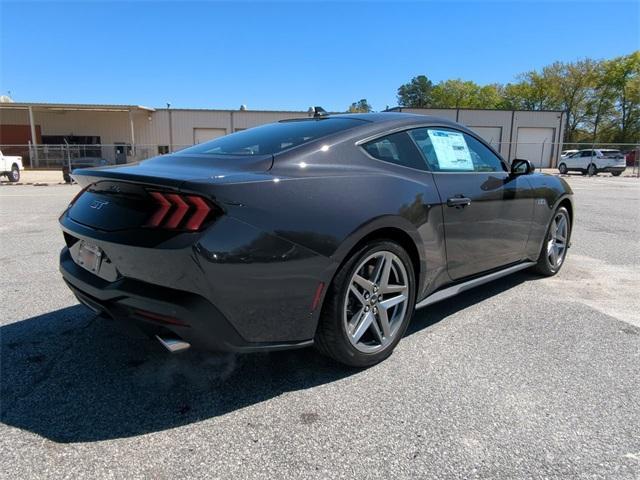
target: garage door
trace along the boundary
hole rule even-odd
[[[226,130],[222,128],[194,128],[194,144],[197,144],[205,142],[224,135],[226,134]]]
[[[554,137],[555,129],[551,128],[531,127],[519,127],[517,130],[517,140],[515,154],[514,158],[526,159],[530,161],[537,167],[547,168],[551,166],[552,156],[554,148]]]
[[[470,129],[476,133],[499,152],[502,133],[502,127],[479,127],[469,126]]]

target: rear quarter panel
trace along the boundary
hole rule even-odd
[[[439,282],[446,272],[441,203],[430,173],[393,165],[369,159],[354,145],[334,146],[330,158],[318,149],[277,161],[268,175],[255,176],[253,182],[221,183],[210,186],[214,196],[223,203],[227,214],[277,237],[285,239],[330,259],[330,263],[321,280],[329,283],[337,269],[361,239],[381,228],[394,228],[403,231],[413,239],[420,258],[421,286],[425,287]],[[207,189],[206,181],[192,188]]]

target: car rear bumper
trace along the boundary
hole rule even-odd
[[[118,231],[104,231],[79,223],[71,218],[68,211],[61,215],[60,222],[67,245],[60,255],[60,269],[65,281],[83,303],[112,317],[135,323],[150,324],[172,332],[195,346],[216,350],[247,351],[288,348],[309,345],[314,337],[320,309],[311,307],[320,284],[328,285],[336,267],[334,260],[226,215],[221,217],[202,232],[169,234],[148,229],[126,229]],[[90,272],[77,264],[74,259],[81,242],[100,248],[103,258],[97,273]],[[167,317],[178,321],[165,322],[150,319],[150,315],[162,319]]]
[[[626,170],[626,166],[606,166],[608,167],[599,168],[598,170],[599,172],[612,173],[621,173],[625,171]]]
[[[139,328],[150,335],[170,335],[179,337],[195,347],[210,350],[244,352],[298,348],[311,345],[313,340],[286,342],[250,342],[243,338],[224,315],[211,302],[199,295],[192,293],[151,284],[134,279],[122,278],[114,282],[108,282],[85,270],[74,262],[70,254],[69,249],[65,247],[60,254],[60,268],[64,281],[76,296],[79,301],[94,311]]]

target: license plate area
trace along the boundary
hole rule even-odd
[[[92,273],[97,274],[100,268],[103,256],[102,250],[97,246],[80,240],[76,262],[80,266],[84,268]]]

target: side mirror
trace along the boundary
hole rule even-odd
[[[523,159],[514,159],[511,163],[511,175],[525,175],[529,174],[534,173],[535,169],[533,165],[529,160]]]

